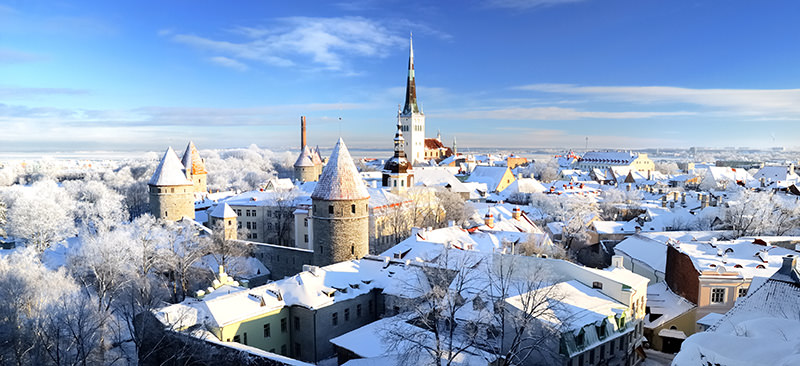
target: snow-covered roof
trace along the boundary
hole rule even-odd
[[[295,163],[294,162],[294,167],[311,167],[315,166],[314,158],[314,154],[309,146],[305,146],[302,150]]]
[[[468,192],[471,190],[455,177],[451,172],[446,169],[436,168],[417,168],[414,173],[415,185],[432,186],[445,186],[450,185],[450,190],[453,192]]]
[[[324,168],[315,189],[311,195],[312,199],[331,200],[346,200],[367,199],[369,196],[366,186],[361,178],[355,165],[343,140],[340,138],[334,148],[327,164]]]
[[[199,154],[199,152],[192,141],[190,141],[187,146],[182,159],[182,164],[185,170],[190,172],[193,175],[203,174],[207,174],[204,163],[202,159]]]
[[[506,173],[509,169],[506,167],[500,167],[480,165],[475,167],[475,168],[465,182],[476,183],[485,183],[490,190],[495,190],[502,182],[502,180]]]
[[[635,153],[627,151],[588,151],[580,159],[581,162],[610,164],[621,165],[629,165],[638,157],[638,153]]]
[[[211,211],[210,216],[216,218],[228,218],[237,217],[237,215],[230,206],[226,203],[221,203],[223,204],[219,204]]]
[[[665,273],[667,251],[667,247],[665,243],[657,240],[652,239],[639,235],[634,235],[627,238],[616,245],[614,249],[623,253],[634,259],[644,263],[653,269],[662,273]]]
[[[687,254],[698,271],[737,273],[744,279],[751,279],[757,276],[769,276],[776,272],[781,266],[783,261],[782,256],[797,254],[796,252],[784,248],[754,244],[749,240],[718,241],[714,240],[707,242],[681,242],[672,245],[682,253]]]
[[[647,305],[650,310],[650,314],[644,318],[644,326],[651,329],[660,326],[669,321],[687,312],[695,307],[695,305],[670,290],[665,282],[658,282],[647,287]]]
[[[635,233],[636,227],[639,226],[635,221],[606,221],[596,220],[591,223],[598,234],[631,234]]]
[[[787,257],[780,271],[758,286],[752,285],[745,298],[740,298],[733,307],[717,322],[705,332],[694,334],[684,342],[679,353],[674,360],[673,365],[680,366],[696,365],[700,363],[734,365],[800,365],[800,279],[793,257]],[[786,278],[787,273],[791,273],[791,278]]]
[[[170,147],[168,147],[148,184],[155,186],[173,186],[192,185],[192,182],[187,179],[184,171],[184,167],[179,160],[174,150]]]

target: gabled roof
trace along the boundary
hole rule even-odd
[[[216,218],[228,218],[237,217],[236,213],[233,210],[226,202],[221,204],[217,205],[211,213],[210,216]]]
[[[184,167],[179,160],[174,150],[169,146],[148,183],[148,184],[155,186],[171,186],[192,185],[192,182],[187,179],[184,173]]]
[[[343,140],[340,138],[335,146],[327,163],[311,196],[312,199],[331,200],[344,200],[367,199],[370,197],[365,184],[361,178],[350,154]]]
[[[203,160],[200,156],[198,151],[192,141],[190,141],[187,146],[182,159],[182,164],[186,170],[192,175],[207,174]]]

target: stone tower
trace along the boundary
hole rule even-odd
[[[425,144],[425,118],[424,114],[417,104],[415,80],[413,42],[410,38],[410,51],[405,102],[403,109],[398,111],[398,122],[401,126],[402,131],[406,133],[408,138],[405,142],[405,154],[407,158],[412,164],[416,164],[424,162]]]
[[[322,171],[322,161],[319,155],[318,149],[315,151],[307,145],[306,132],[306,120],[305,116],[301,116],[301,152],[294,165],[294,176],[297,181],[302,182],[317,182]]]
[[[201,193],[207,193],[207,172],[205,168],[204,162],[192,141],[190,141],[185,150],[182,160],[182,164],[185,170],[186,178],[192,181],[194,192]]]
[[[386,163],[383,170],[382,179],[382,185],[389,188],[394,193],[399,194],[404,192],[413,185],[413,181],[414,177],[413,168],[406,158],[404,149],[405,143],[402,131],[402,126],[398,124],[396,134],[394,140],[394,155]]]
[[[368,230],[369,226],[369,194],[366,186],[360,176],[345,144],[340,137],[329,159],[311,196],[312,200],[313,240],[314,264],[321,266],[348,260],[361,258],[368,254],[369,248]]]
[[[149,182],[149,200],[151,212],[154,217],[166,220],[176,221],[186,217],[194,219],[194,186],[192,182],[186,178],[184,171],[184,167],[179,160],[177,154],[170,146],[166,151]]]
[[[223,230],[223,238],[227,240],[236,240],[238,237],[237,232],[238,226],[237,219],[237,215],[227,203],[223,203],[216,206],[209,215],[209,225],[212,230]]]
[[[310,147],[304,146],[294,166],[295,179],[300,182],[313,182],[318,181],[322,168],[322,164],[321,159],[318,158],[318,154],[312,151]]]

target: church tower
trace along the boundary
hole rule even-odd
[[[369,228],[369,193],[341,137],[335,146],[315,188],[311,196],[312,200],[313,239],[314,265],[323,266],[343,261],[361,258],[368,254],[369,248],[368,232]]]
[[[193,184],[194,193],[207,193],[207,172],[205,168],[204,162],[192,141],[190,141],[185,150],[182,160],[182,164],[184,167],[186,176]]]
[[[416,93],[414,63],[413,40],[410,39],[410,50],[405,103],[402,110],[398,111],[398,124],[401,125],[401,130],[407,134],[408,138],[405,142],[405,154],[407,158],[412,164],[416,164],[424,162],[425,158],[425,117],[417,103]]]
[[[186,217],[194,219],[194,187],[193,182],[187,179],[184,171],[184,167],[178,159],[177,153],[169,146],[149,182],[149,199],[151,214],[155,217],[165,220],[176,221]]]
[[[396,134],[394,140],[394,155],[386,163],[383,170],[382,179],[382,186],[390,188],[391,192],[398,194],[404,192],[413,185],[413,176],[414,178],[413,168],[406,158],[404,149],[405,143],[402,131],[402,126],[398,124]]]
[[[222,234],[221,237],[226,240],[234,240],[238,239],[237,231],[238,227],[237,215],[227,203],[223,203],[217,205],[211,212],[209,216],[209,226],[214,230],[221,230]]]

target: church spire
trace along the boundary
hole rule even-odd
[[[414,65],[413,40],[411,36],[409,40],[410,44],[410,48],[409,61],[406,94],[405,102],[402,114],[407,115],[413,113],[420,113],[417,103],[415,82]]]

